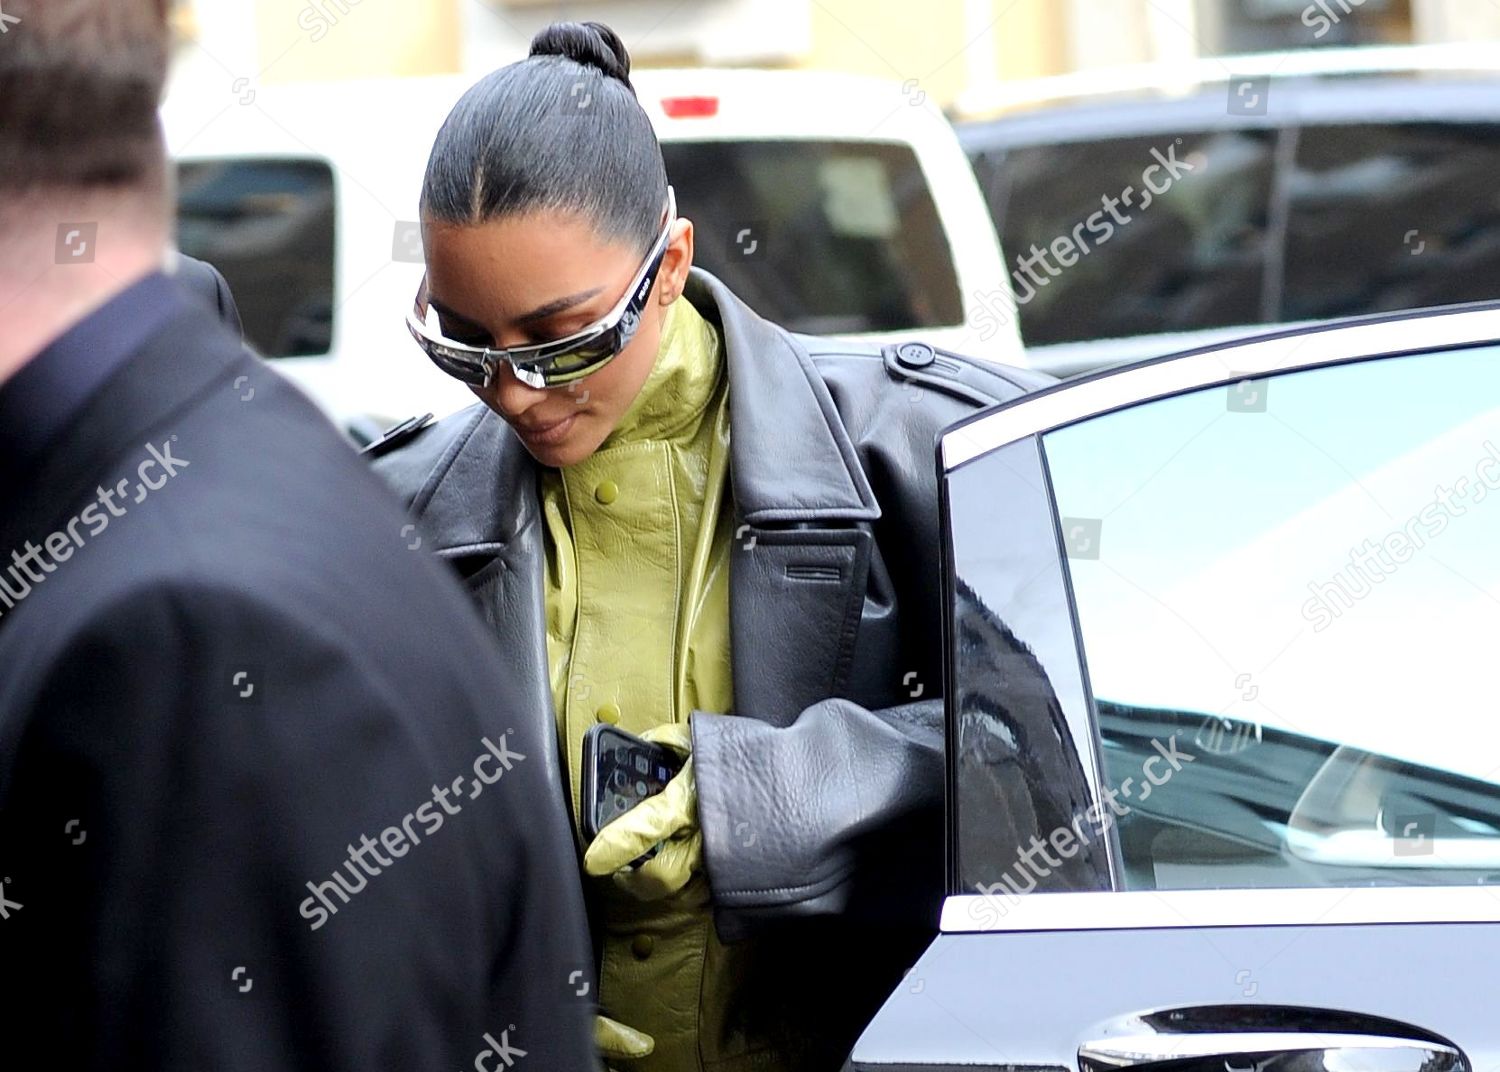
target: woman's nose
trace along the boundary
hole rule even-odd
[[[507,362],[501,362],[491,385],[488,389],[488,401],[506,420],[514,420],[546,398],[547,390],[530,386],[521,381]]]

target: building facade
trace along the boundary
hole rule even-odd
[[[1500,40],[1500,4],[1466,0],[925,0],[591,0],[211,0],[178,0],[177,18],[186,41],[181,64],[196,76],[268,82],[484,71],[524,55],[528,40],[540,27],[557,18],[598,19],[617,28],[640,66],[715,65],[829,69],[877,75],[908,83],[944,105],[972,86],[1143,62],[1164,62],[1256,51],[1383,43]]]

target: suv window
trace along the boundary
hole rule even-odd
[[[964,316],[952,253],[927,182],[914,151],[899,143],[808,141],[667,141],[662,146],[666,167],[678,199],[679,212],[696,226],[695,261],[726,283],[758,313],[792,330],[816,334],[849,334],[962,324]]]
[[[1262,323],[1271,193],[1275,158],[1274,131],[1237,130],[1022,146],[971,157],[1006,252],[1021,312],[1021,335],[1028,346]],[[1061,271],[1053,277],[1033,263],[1032,274],[1047,280],[1042,286],[1030,281],[1022,263],[1036,249],[1053,251],[1061,238],[1085,248],[1081,256],[1066,245],[1051,257]],[[1145,172],[1158,165],[1158,155],[1191,164],[1162,193],[1150,193]],[[1160,168],[1149,177],[1159,190],[1167,182]],[[1119,201],[1111,213],[1105,198]]]
[[[1500,350],[1487,348],[1341,365],[1180,395],[1105,415],[1048,433],[1042,443],[1062,528],[1090,533],[1089,554],[1069,553],[1068,565],[1128,888],[1280,887],[1387,884],[1480,884],[1500,881],[1500,752],[1491,701],[1493,656],[1500,620]]]
[[[1288,191],[1290,204],[1283,320],[1292,321],[1426,307],[1496,298],[1500,283],[1500,201],[1493,178],[1500,173],[1500,124],[1387,123],[1302,128]]]
[[[239,307],[247,340],[261,355],[274,358],[324,355],[331,349],[335,278],[335,201],[333,172],[328,163],[307,159],[260,158],[223,160],[199,159],[178,162],[178,244],[183,252],[213,264],[224,274]]]

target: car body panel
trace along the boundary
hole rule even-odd
[[[1140,1013],[1207,1006],[1327,1010],[1400,1021],[1454,1041],[1477,1071],[1500,1064],[1500,1023],[1493,1015],[1494,960],[1500,948],[1493,917],[1487,923],[1205,927],[1021,931],[941,936],[923,955],[859,1041],[851,1057],[853,1069],[942,1067],[972,1070],[1077,1069],[1079,1048]]]

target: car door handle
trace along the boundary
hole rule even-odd
[[[1084,1044],[1079,1050],[1080,1072],[1111,1072],[1126,1069],[1142,1072],[1150,1067],[1172,1065],[1181,1070],[1202,1069],[1217,1072],[1468,1072],[1468,1062],[1457,1049],[1437,1042],[1381,1035],[1332,1032],[1249,1031],[1169,1033],[1115,1036]]]

